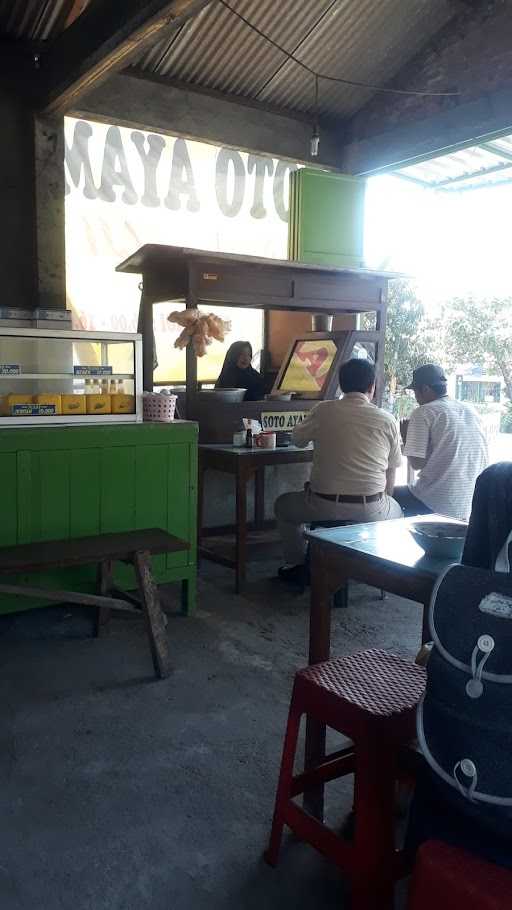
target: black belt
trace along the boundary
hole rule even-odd
[[[381,492],[369,495],[354,495],[332,494],[325,494],[314,491],[311,492],[316,496],[329,501],[345,503],[371,503],[379,500],[385,495]]]

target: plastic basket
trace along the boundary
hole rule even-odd
[[[174,420],[175,409],[178,396],[170,394],[148,393],[143,396],[143,418],[145,421],[158,422],[170,422]]]

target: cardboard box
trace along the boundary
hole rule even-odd
[[[55,407],[55,414],[60,415],[62,412],[62,408],[61,395],[59,394],[41,393],[43,394],[36,394],[34,397],[34,403],[42,405],[51,405]]]
[[[111,412],[114,414],[121,414],[126,413],[133,414],[135,411],[135,396],[133,395],[121,393],[116,393],[110,396],[111,400]]]
[[[17,404],[32,404],[34,400],[32,395],[16,394],[8,394],[1,399],[0,406],[0,412],[1,416],[12,416],[12,407]]]
[[[98,414],[111,414],[111,396],[108,394],[85,394],[86,402],[87,414],[91,415]]]
[[[87,412],[86,404],[87,406],[86,397],[84,394],[69,394],[61,396],[62,402],[62,415],[85,415]]]

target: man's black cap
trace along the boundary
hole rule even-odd
[[[448,382],[442,368],[435,364],[426,364],[419,367],[413,371],[413,376],[411,384],[405,388],[412,390],[424,386],[431,386]]]

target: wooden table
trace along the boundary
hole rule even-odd
[[[332,595],[350,579],[371,585],[389,592],[418,602],[423,605],[422,641],[429,640],[428,617],[430,600],[435,583],[442,572],[458,559],[438,559],[427,556],[417,544],[408,529],[412,521],[426,519],[425,515],[411,518],[360,524],[330,529],[320,529],[309,532],[311,569],[311,587],[309,653],[309,664],[328,660],[330,656],[331,614]],[[305,757],[306,767],[317,764],[325,754],[325,726],[308,718],[306,730]],[[305,804],[310,812],[321,819],[323,812],[323,793],[319,790],[306,794]],[[429,520],[447,521],[444,516],[428,515]]]
[[[246,579],[247,545],[247,486],[250,479],[255,478],[255,511],[253,528],[262,529],[265,525],[265,467],[312,462],[313,456],[313,447],[299,448],[295,446],[281,447],[274,449],[236,447],[232,445],[210,445],[199,445],[199,513],[198,520],[200,551],[202,556],[234,569],[236,573],[236,592],[240,591]],[[201,537],[204,533],[202,527],[204,478],[205,472],[210,469],[226,472],[235,475],[236,523],[234,527],[236,544],[235,560],[217,554],[211,549],[201,544]],[[222,529],[215,529],[217,533],[223,530],[234,530],[229,527]]]

